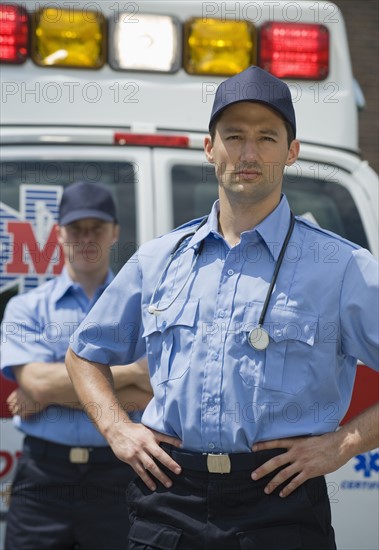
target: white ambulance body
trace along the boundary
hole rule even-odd
[[[22,292],[59,273],[62,265],[52,227],[56,220],[58,202],[64,185],[82,180],[100,182],[109,186],[117,201],[123,238],[111,256],[116,272],[141,243],[190,219],[206,214],[218,193],[213,168],[205,162],[202,146],[217,85],[227,76],[255,63],[288,81],[296,111],[301,152],[298,162],[285,173],[284,189],[294,211],[367,248],[378,257],[378,177],[358,153],[358,109],[345,28],[341,12],[330,2],[264,0],[232,2],[162,1],[118,2],[105,1],[89,2],[73,1],[39,2],[31,1],[0,5],[3,34],[0,39],[1,75],[1,253],[0,286],[3,310],[11,295]],[[335,473],[327,476],[338,545],[340,550],[378,550],[379,453],[361,454]],[[8,491],[21,446],[21,436],[13,427],[4,401],[12,386],[2,380],[0,474],[2,495]],[[376,400],[378,378],[363,364],[359,369],[350,417]],[[327,250],[315,250],[315,261],[332,261],[336,252],[331,245]],[[315,403],[315,416],[333,414],[333,409],[318,411]],[[7,504],[4,495],[1,506],[2,520],[6,517]]]

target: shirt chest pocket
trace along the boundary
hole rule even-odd
[[[245,307],[242,335],[242,351],[240,359],[240,374],[246,384],[261,387],[268,390],[278,391],[295,395],[310,383],[312,379],[312,373],[317,366],[313,364],[313,347],[315,343],[318,329],[318,316],[295,308],[276,307],[270,308],[266,315],[263,327],[269,333],[270,339],[268,347],[264,350],[258,351],[252,348],[248,341],[249,331],[258,326],[258,320],[262,310],[263,304],[251,303]]]
[[[167,310],[162,312],[157,315],[150,315],[145,319],[143,336],[146,338],[146,345],[149,362],[155,372],[154,376],[158,384],[164,382],[181,378],[190,368],[196,329],[196,323],[199,300],[194,300],[190,301],[176,300]]]

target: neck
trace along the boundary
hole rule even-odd
[[[89,299],[93,297],[97,289],[103,284],[104,284],[108,274],[108,267],[106,270],[92,271],[89,273],[84,272],[80,272],[73,270],[71,265],[66,263],[66,267],[69,275],[72,280],[80,285]]]
[[[273,203],[272,201],[266,203],[260,202],[256,204],[244,204],[240,203],[234,204],[229,201],[223,200],[220,195],[220,204],[219,225],[220,231],[230,246],[235,246],[240,240],[240,234],[255,227],[269,215],[278,205],[279,201]]]

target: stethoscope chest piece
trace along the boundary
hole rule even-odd
[[[284,256],[285,252],[295,224],[295,218],[292,210],[290,213],[290,224],[276,263],[273,276],[271,281],[257,326],[248,333],[248,341],[250,346],[254,349],[260,351],[264,350],[268,347],[270,340],[268,332],[262,327],[274,287]]]
[[[250,346],[254,349],[260,351],[264,350],[268,347],[269,343],[269,335],[267,331],[260,326],[257,326],[249,332],[248,337],[248,341]]]

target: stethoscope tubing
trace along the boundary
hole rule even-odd
[[[276,281],[283,261],[286,250],[294,228],[295,222],[295,217],[293,212],[291,209],[290,214],[290,224],[284,241],[282,245],[270,284],[258,323],[258,327],[261,327],[264,323],[264,321]]]
[[[154,289],[148,308],[148,312],[151,314],[157,315],[169,309],[177,299],[186,285],[191,275],[196,262],[203,249],[204,241],[202,241],[197,249],[194,250],[194,254],[191,265],[186,278],[179,290],[170,301],[167,305],[159,308],[154,305],[155,297],[159,287],[160,287],[164,277],[168,270],[174,258],[183,242],[194,235],[207,221],[208,217],[206,216],[201,222],[196,229],[186,234],[180,238],[171,251],[160,277]]]
[[[162,307],[158,307],[154,305],[155,297],[162,282],[175,256],[178,252],[183,242],[194,235],[206,222],[208,218],[206,216],[194,231],[189,232],[180,238],[173,248],[152,294],[148,309],[149,314],[158,315],[171,307],[178,298],[185,287],[192,273],[197,260],[200,255],[204,245],[204,240],[200,243],[199,247],[195,249],[191,265],[186,278],[182,285],[168,304]],[[266,297],[258,323],[257,328],[261,328],[264,323],[265,318],[274,287],[280,270],[288,244],[292,234],[295,223],[295,217],[292,209],[290,212],[290,224],[284,241],[282,245]]]

